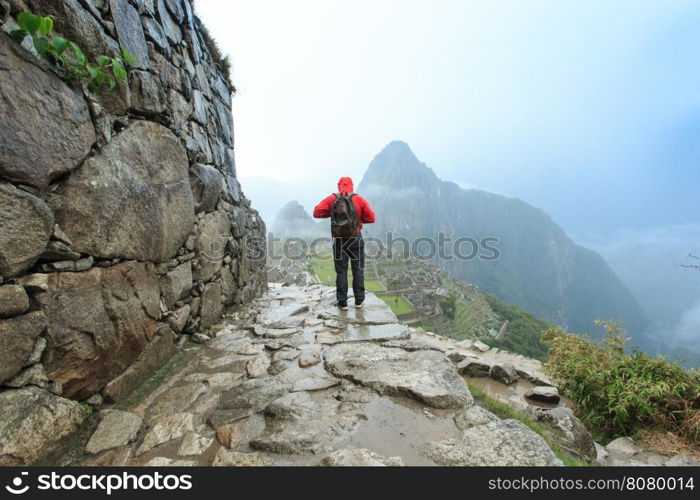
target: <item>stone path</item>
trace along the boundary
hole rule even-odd
[[[362,310],[339,311],[333,304],[334,289],[321,285],[277,288],[243,309],[231,314],[208,343],[186,348],[175,357],[168,375],[125,407],[100,410],[94,430],[78,462],[88,464],[143,465],[562,465],[542,438],[515,420],[502,420],[476,405],[456,365],[478,352],[477,348],[401,326],[386,304],[370,293]],[[531,378],[543,376],[533,364]]]

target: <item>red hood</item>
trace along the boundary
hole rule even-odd
[[[344,194],[351,193],[354,191],[353,180],[349,177],[341,177],[338,182],[338,189],[339,193]]]

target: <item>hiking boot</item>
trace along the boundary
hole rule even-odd
[[[347,302],[345,301],[338,301],[337,304],[336,304],[339,309],[343,310],[347,310],[348,308]]]
[[[364,301],[365,300],[358,302],[355,303],[355,307],[358,308],[358,309],[363,307]]]

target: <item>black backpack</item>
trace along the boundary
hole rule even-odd
[[[335,193],[336,198],[331,209],[331,229],[332,237],[345,239],[355,237],[359,226],[359,221],[352,197],[357,194],[351,193],[344,195]]]

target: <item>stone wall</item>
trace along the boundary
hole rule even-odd
[[[26,422],[49,406],[65,409],[67,426],[80,425],[73,401],[118,401],[173,353],[182,336],[204,331],[218,321],[226,307],[248,302],[266,288],[264,260],[254,258],[264,247],[265,225],[243,194],[236,176],[230,87],[216,49],[186,0],[2,0],[0,43],[0,387],[0,408],[5,407],[0,423],[0,444],[13,426],[13,419]],[[126,82],[95,95],[80,84],[67,84],[60,70],[33,54],[27,42],[21,45],[5,34],[17,28],[15,17],[24,10],[55,17],[54,32],[76,42],[89,56],[118,55],[120,45],[137,58]],[[37,452],[5,449],[0,445],[0,463],[31,463]],[[7,411],[12,401],[23,401],[21,415]],[[68,434],[71,429],[43,429],[50,435]]]

